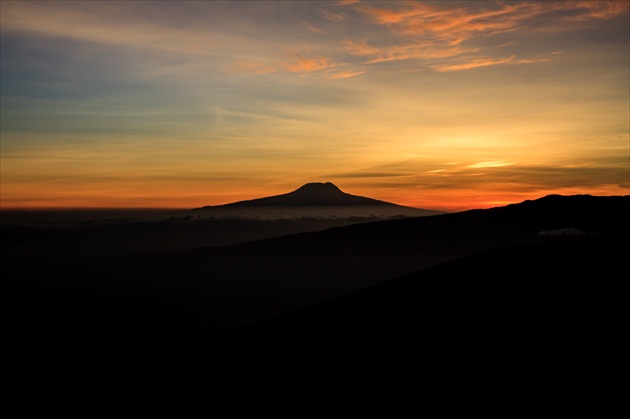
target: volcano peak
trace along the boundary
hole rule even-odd
[[[271,213],[275,212],[285,214],[289,211],[299,214],[311,214],[317,208],[316,214],[356,214],[360,215],[365,214],[371,215],[378,214],[392,214],[397,215],[408,214],[413,216],[424,215],[433,215],[436,211],[407,207],[366,197],[354,195],[344,192],[331,182],[314,182],[305,184],[289,193],[236,202],[222,205],[214,208],[233,209],[241,209],[248,208],[255,214]],[[201,209],[213,208],[214,207],[205,207]]]
[[[294,194],[325,195],[346,195],[337,186],[330,182],[324,182],[326,183],[318,182],[314,182],[305,184],[293,192]]]

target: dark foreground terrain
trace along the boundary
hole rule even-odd
[[[543,346],[557,356],[572,357],[571,353],[583,352],[584,348],[605,345],[617,346],[623,340],[619,334],[624,304],[620,295],[626,285],[628,270],[628,235],[603,234],[594,236],[534,244],[503,246],[480,251],[296,311],[229,331],[223,335],[228,342],[235,341],[245,345],[266,341],[281,341],[289,337],[293,344],[316,345],[326,342],[349,347],[364,347],[382,342],[402,348],[422,342],[422,346],[455,356],[465,347],[469,356],[480,350],[501,349],[501,357],[525,350],[535,353]]]
[[[628,271],[630,197],[552,196],[499,208],[414,218],[367,222],[223,246],[198,247],[192,250],[107,247],[113,243],[141,241],[142,226],[108,223],[96,229],[62,230],[2,227],[2,298],[4,347],[17,353],[42,348],[97,350],[136,350],[161,348],[165,350],[237,353],[244,355],[304,350],[336,350],[348,357],[353,350],[390,355],[419,351],[442,360],[480,362],[491,358],[531,363],[554,359],[565,366],[597,348],[616,349],[621,333],[622,294]],[[183,223],[180,231],[173,222],[163,225],[172,234],[189,232],[190,225]],[[98,246],[98,237],[108,238]]]

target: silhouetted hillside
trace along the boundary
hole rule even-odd
[[[528,348],[543,344],[556,351],[559,344],[565,350],[572,346],[582,346],[588,339],[599,344],[616,340],[614,327],[622,316],[618,293],[625,289],[629,234],[600,234],[568,240],[492,248],[437,265],[303,309],[234,330],[215,340],[240,343],[260,341],[281,342],[286,339],[320,345],[330,344],[360,346],[376,340],[398,345],[421,339],[426,344],[453,351],[460,345],[488,348],[493,345],[522,345]]]
[[[451,383],[454,376],[468,391],[469,385],[481,385],[488,380],[500,386],[505,382],[514,383],[503,390],[510,395],[516,385],[556,395],[559,383],[563,391],[578,394],[591,386],[608,396],[611,390],[598,384],[617,370],[619,363],[625,357],[623,332],[626,323],[624,314],[629,234],[602,234],[551,242],[498,247],[481,251],[299,310],[199,340],[196,344],[175,346],[179,351],[191,348],[201,354],[211,352],[229,359],[251,359],[285,368],[300,368],[301,362],[316,362],[339,369],[358,368],[369,376],[383,370],[405,377],[410,371],[430,377],[430,384]],[[591,389],[583,396],[591,397]]]
[[[466,299],[465,285],[477,284],[484,290],[484,278],[505,278],[505,285],[519,284],[515,290],[541,280],[551,272],[587,272],[569,265],[590,263],[609,276],[607,265],[611,263],[600,250],[610,247],[607,237],[615,237],[618,251],[626,252],[629,229],[630,197],[550,196],[503,207],[449,214],[374,222],[285,236],[219,248],[211,247],[183,253],[147,253],[95,251],[82,254],[47,251],[56,247],[53,239],[41,247],[4,246],[2,254],[2,291],[4,317],[16,342],[71,341],[76,339],[98,345],[122,345],[142,343],[193,342],[197,339],[221,339],[217,333],[328,301],[406,275],[485,250],[521,248],[517,256],[497,250],[496,257],[482,258],[476,268],[465,268],[435,283],[444,301],[448,300],[448,290],[452,289],[454,301]],[[566,250],[579,243],[593,247],[592,260],[578,246],[574,252]],[[395,298],[412,297],[411,291],[401,291],[407,295]],[[477,306],[469,305],[473,318]]]

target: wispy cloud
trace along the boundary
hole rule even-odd
[[[338,66],[331,58],[320,55],[310,56],[306,56],[300,53],[294,52],[295,53],[286,54],[284,59],[279,59],[274,62],[269,62],[252,59],[237,60],[227,70],[231,72],[238,72],[254,74],[264,74],[284,72],[297,73],[303,74],[330,70]],[[350,72],[346,71],[333,74],[328,78],[342,78],[360,74],[362,72]]]
[[[359,178],[357,179],[366,178],[382,178],[395,177],[399,177],[402,175],[398,173],[375,172],[361,171],[362,172],[336,173],[327,175],[327,177],[332,178],[339,178],[346,179]]]
[[[509,57],[496,59],[484,57],[485,58],[477,58],[467,62],[459,64],[454,64],[436,65],[432,67],[437,71],[442,72],[457,71],[468,70],[476,68],[483,67],[506,64],[515,65],[545,62],[551,59],[547,57],[538,59],[517,59],[515,55]]]
[[[630,2],[626,1],[598,0],[592,0],[588,1],[576,1],[574,6],[579,10],[581,9],[581,12],[574,17],[577,19],[608,19],[628,12],[630,8]]]
[[[264,59],[242,59],[236,60],[226,68],[227,72],[241,73],[258,75],[274,73],[294,73],[300,75],[304,75],[312,73],[323,75],[325,79],[340,79],[353,77],[366,73],[366,70],[343,68],[348,66],[344,63],[337,63],[333,58],[319,54],[313,54],[309,55],[299,52],[287,52],[278,57],[274,60]]]
[[[320,10],[320,12],[324,18],[330,21],[337,22],[339,22],[345,20],[345,16],[343,14],[339,13],[332,12],[327,10]]]
[[[504,3],[500,2],[489,2],[485,9],[478,9],[474,3],[471,7],[452,7],[448,4],[444,5],[427,4],[421,1],[398,3],[392,3],[391,8],[356,5],[355,9],[372,17],[375,23],[389,25],[395,30],[411,34],[432,34],[442,38],[457,39],[467,39],[483,33],[499,33],[517,28],[526,20],[543,15],[558,12],[566,12],[565,19],[608,19],[628,12],[630,5],[628,1],[599,0],[595,1],[563,1],[551,2],[525,1]]]
[[[317,34],[326,34],[325,30],[307,21],[303,21],[302,24],[304,27],[312,33]]]
[[[472,164],[466,167],[473,168],[479,168],[498,167],[502,167],[507,166],[515,164],[513,163],[502,161],[483,161],[485,162],[480,162]]]
[[[364,74],[367,72],[365,71],[341,71],[333,73],[329,77],[329,79],[341,79],[353,77]]]
[[[569,194],[589,193],[607,195],[619,194],[621,185],[617,185],[616,181],[620,176],[627,175],[627,167],[599,165],[579,167],[567,167],[555,165],[542,165],[522,164],[503,161],[486,161],[469,164],[461,162],[435,162],[406,160],[375,167],[368,167],[343,173],[330,173],[327,178],[340,180],[349,188],[356,190],[367,188],[373,191],[372,196],[406,205],[452,211],[506,204],[539,197],[552,193]],[[397,192],[389,196],[390,191],[403,191],[409,191],[408,195]]]
[[[477,40],[486,40],[494,36],[520,30],[535,18],[553,13],[561,13],[564,20],[608,19],[628,12],[630,2],[614,1],[570,1],[548,2],[527,1],[515,2],[489,2],[480,9],[478,2],[471,2],[471,6],[452,7],[448,4],[416,2],[391,3],[386,6],[374,6],[361,3],[354,6],[355,9],[371,19],[374,24],[387,27],[394,36],[381,43],[379,38],[355,40],[347,40],[343,43],[348,53],[352,55],[366,58],[366,64],[413,59],[458,58],[477,51],[479,47],[462,47],[463,42]],[[540,59],[510,57],[506,58],[482,58],[478,57],[469,57],[467,62],[431,65],[437,71],[455,71],[501,64],[523,64],[549,61],[549,57]],[[545,30],[565,30],[561,27],[556,28],[551,27]]]
[[[482,36],[488,36],[514,30],[519,22],[531,15],[533,8],[531,4],[509,4],[493,10],[471,10],[463,8],[444,7],[418,2],[405,3],[403,8],[388,8],[360,5],[356,6],[357,10],[372,18],[373,22],[379,25],[386,25],[397,37],[385,44],[378,45],[378,39],[371,43],[366,40],[344,42],[349,53],[367,58],[369,63],[373,63],[412,59],[427,59],[457,57],[474,52],[475,48],[462,46],[463,42]],[[440,71],[443,67],[433,67]],[[482,66],[479,61],[476,66]]]
[[[98,13],[94,13],[88,2],[73,2],[63,3],[43,2],[3,2],[2,13],[0,17],[3,30],[10,31],[24,31],[90,42],[103,45],[122,46],[147,50],[176,51],[180,53],[205,53],[210,49],[219,47],[218,37],[213,37],[213,32],[208,30],[201,31],[196,28],[169,26],[147,20],[133,20],[134,16],[125,9],[125,5],[114,2],[99,4]]]
[[[543,164],[538,165],[518,163],[506,161],[482,161],[474,163],[454,162],[431,162],[411,160],[394,162],[379,166],[339,173],[331,174],[330,177],[345,178],[386,178],[382,183],[389,185],[413,185],[417,188],[426,189],[440,188],[463,189],[470,187],[483,187],[489,183],[507,185],[521,185],[535,189],[547,187],[558,189],[576,187],[605,187],[614,185],[621,174],[627,174],[627,167],[618,163],[623,159],[619,158],[608,163],[600,162],[593,164],[580,166]]]
[[[304,73],[316,71],[334,67],[335,65],[332,59],[323,56],[307,57],[295,52],[288,61],[281,63],[282,67],[291,72],[300,73]]]
[[[405,9],[396,10],[364,6],[357,6],[358,10],[372,17],[376,23],[389,25],[392,30],[409,35],[420,35],[431,36],[435,39],[450,43],[458,43],[482,34],[490,34],[508,31],[516,27],[519,22],[537,15],[540,9],[540,4],[529,2],[502,4],[498,9],[480,10],[436,6],[418,2],[405,3]]]
[[[85,45],[108,48],[113,48],[131,58],[138,64],[136,68],[151,74],[169,68],[186,76],[202,77],[210,71],[222,71],[249,74],[264,74],[280,72],[307,73],[328,69],[337,65],[331,57],[318,53],[289,52],[300,50],[294,44],[273,39],[252,37],[248,31],[257,31],[245,25],[234,25],[239,29],[233,30],[221,22],[215,25],[193,19],[194,24],[180,25],[175,18],[168,22],[154,18],[141,6],[133,2],[99,3],[99,8],[91,8],[88,2],[43,2],[3,2],[1,20],[3,33],[29,32],[53,38],[64,38],[78,41]],[[291,30],[299,37],[325,34],[325,30],[316,22],[302,19]],[[219,13],[225,5],[201,2],[184,2],[187,9],[180,12],[187,17],[199,8],[206,14],[215,7]],[[164,13],[178,11],[168,2],[154,2],[155,7],[165,7]],[[317,43],[305,46],[307,50],[318,49]],[[337,19],[341,18],[332,12],[329,18]]]
[[[466,53],[471,53],[476,51],[476,49],[470,49],[466,50],[458,45],[439,47],[432,41],[424,41],[420,40],[416,43],[410,44],[389,45],[384,47],[378,47],[371,45],[365,40],[360,41],[344,40],[343,44],[348,52],[353,55],[367,58],[364,64],[371,64],[412,59],[422,59],[445,58],[457,56]]]

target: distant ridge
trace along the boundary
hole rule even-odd
[[[331,214],[336,211],[341,215],[362,215],[369,213],[365,211],[375,211],[385,216],[392,216],[396,215],[411,216],[438,215],[444,212],[410,207],[361,196],[354,195],[344,192],[331,182],[315,182],[308,183],[289,193],[214,206],[205,206],[196,210],[227,210],[231,209],[235,210],[264,213],[281,210],[292,210],[296,213],[317,207],[322,214]]]

